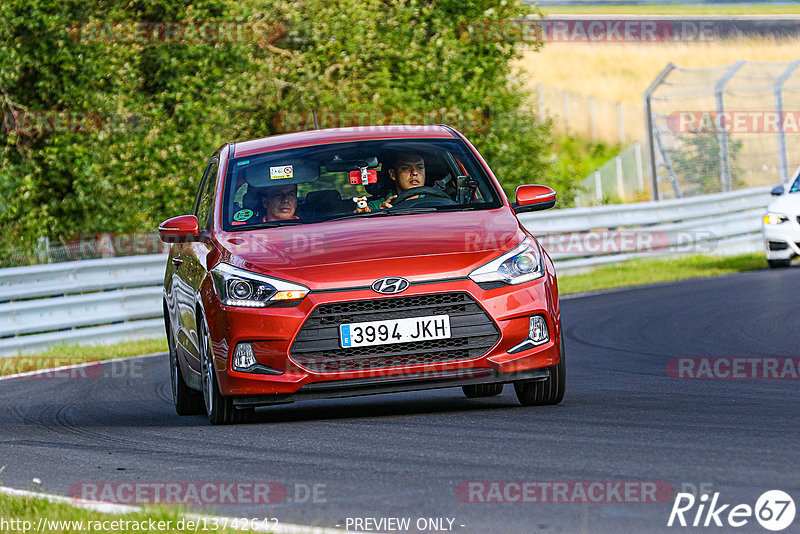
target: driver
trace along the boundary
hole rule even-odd
[[[396,193],[389,193],[386,197],[368,202],[369,208],[373,210],[380,209],[386,209],[394,207],[391,203],[398,195],[411,188],[425,186],[425,170],[424,159],[418,153],[400,153],[394,160],[391,166],[388,170],[389,177],[395,182]],[[425,195],[417,195],[408,198],[418,198]]]
[[[289,184],[278,186],[271,186],[266,188],[262,195],[261,200],[265,213],[262,222],[289,220],[290,219],[299,219],[295,214],[298,202],[297,195],[297,184]]]

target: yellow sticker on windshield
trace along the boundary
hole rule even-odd
[[[270,179],[284,179],[293,178],[293,165],[286,165],[284,166],[270,167]]]

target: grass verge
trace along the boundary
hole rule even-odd
[[[160,339],[138,340],[111,345],[93,346],[62,344],[54,346],[45,351],[28,355],[0,358],[0,376],[87,362],[106,360],[125,357],[167,351],[166,337]]]
[[[0,532],[26,532],[80,534],[95,532],[139,533],[144,532],[176,533],[204,531],[227,532],[238,532],[238,530],[215,528],[213,518],[205,519],[192,519],[181,516],[184,511],[178,508],[158,507],[146,507],[140,512],[121,514],[110,514],[74,507],[65,503],[54,503],[45,499],[4,495],[0,493]],[[217,527],[224,526],[218,523]]]
[[[632,260],[621,264],[606,266],[584,274],[559,276],[559,291],[562,295],[622,287],[643,285],[662,282],[702,277],[709,277],[732,273],[763,269],[767,266],[764,255],[759,253],[724,257],[700,255],[676,258]]]

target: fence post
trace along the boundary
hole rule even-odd
[[[651,97],[655,90],[676,67],[671,61],[659,74],[656,78],[646,90],[643,97],[644,103],[645,122],[647,130],[647,138],[650,155],[651,187],[651,196],[652,200],[659,200],[659,195],[657,173],[657,167],[655,153],[654,130],[656,126],[652,116]]]
[[[541,122],[545,122],[545,110],[544,103],[543,88],[541,83],[537,83],[538,104],[539,118]]]
[[[598,203],[602,203],[603,199],[602,184],[601,174],[599,170],[594,172],[595,184],[595,197]]]
[[[623,174],[622,159],[620,155],[615,156],[616,171],[617,187],[619,197],[621,201],[626,199],[625,198],[624,178]]]
[[[645,187],[644,182],[644,175],[641,144],[637,141],[634,145],[635,162],[637,173],[637,184],[640,191],[644,191]]]
[[[800,65],[800,60],[795,60],[789,66],[776,80],[773,87],[774,93],[775,109],[778,120],[778,127],[777,129],[778,143],[779,167],[781,183],[787,185],[789,180],[788,171],[787,152],[785,135],[783,107],[783,85],[786,81]]]
[[[743,59],[733,64],[723,76],[719,79],[715,85],[716,107],[717,116],[721,117],[722,125],[722,131],[717,134],[720,150],[720,160],[721,166],[720,170],[721,192],[730,191],[732,187],[731,173],[729,163],[729,154],[727,126],[724,116],[724,103],[723,99],[725,86],[741,67],[746,63]]]

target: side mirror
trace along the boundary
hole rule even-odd
[[[780,196],[784,194],[784,186],[782,185],[778,185],[771,190],[771,195],[774,196]]]
[[[165,243],[188,242],[197,240],[199,232],[199,226],[198,219],[193,215],[183,215],[171,218],[161,223],[158,228],[160,239]]]
[[[549,187],[540,185],[521,185],[516,190],[516,202],[511,205],[515,213],[519,213],[549,209],[555,205],[556,199],[556,192]]]

